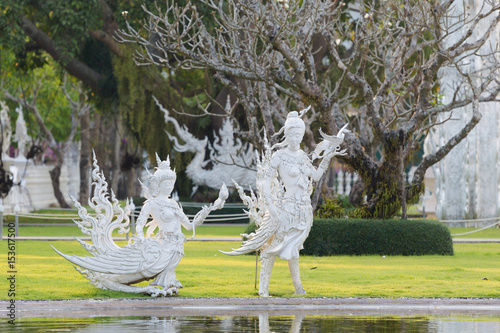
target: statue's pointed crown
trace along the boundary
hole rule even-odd
[[[170,160],[168,156],[167,155],[167,159],[163,161],[159,158],[158,154],[156,154],[157,166],[155,169],[154,175],[148,172],[148,178],[151,180],[149,181],[156,180],[158,184],[163,180],[166,179],[176,180],[176,175],[175,171],[171,169],[170,164]]]

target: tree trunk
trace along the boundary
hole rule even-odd
[[[314,191],[312,196],[311,203],[313,211],[313,213],[316,209],[320,199],[324,183],[325,183],[326,176],[324,174],[317,183]]]
[[[57,165],[49,172],[51,177],[54,194],[61,208],[70,208],[69,204],[65,201],[63,194],[60,189],[60,177],[61,173],[62,161],[61,163],[57,163]]]
[[[396,164],[389,156],[383,163],[370,165],[369,169],[363,170],[357,170],[365,183],[366,204],[359,208],[356,213],[356,217],[361,218],[373,218],[380,219],[389,218],[400,209],[399,164],[399,157]],[[387,155],[395,155],[398,151],[386,152]]]
[[[91,161],[90,126],[90,113],[87,113],[81,118],[80,123],[81,131],[80,135],[81,137],[80,160],[80,191],[79,198],[80,202],[84,204],[88,202],[90,193],[90,171]]]
[[[327,185],[328,174],[329,174],[332,162],[330,160],[330,162],[327,169],[323,174],[319,181],[317,183],[314,190],[311,201],[313,212],[315,211],[319,202],[325,186]]]
[[[136,172],[135,168],[132,167],[126,174],[127,175],[126,184],[126,196],[130,198],[133,198],[135,195],[134,190],[135,184]]]
[[[400,148],[400,180],[401,202],[402,214],[401,218],[405,220],[407,219],[407,215],[406,194],[406,183],[404,159],[404,148],[402,145]]]
[[[118,115],[116,121],[116,126],[114,135],[113,158],[111,175],[112,173],[111,183],[111,187],[115,194],[119,193],[118,192],[118,186],[120,178],[120,162],[121,134],[123,130],[122,125],[122,119],[120,115]]]
[[[365,189],[365,185],[363,179],[359,178],[354,184],[349,195],[349,201],[354,207],[358,207],[362,206],[364,198],[363,197]]]
[[[93,125],[90,131],[91,137],[91,144],[99,165],[106,179],[108,180],[110,179],[108,158],[109,144],[111,136],[109,133],[109,127],[104,118],[101,114],[95,113],[93,120]]]

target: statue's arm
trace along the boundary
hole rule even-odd
[[[319,168],[314,168],[314,166],[310,166],[313,168],[312,176],[312,179],[315,181],[319,181],[325,172],[328,168],[330,164],[331,158],[334,156],[330,154],[330,155],[325,156],[318,167]]]
[[[319,181],[320,179],[328,168],[330,164],[331,159],[335,156],[342,156],[346,155],[346,151],[345,149],[340,151],[336,150],[331,151],[330,153],[325,156],[318,167],[318,168],[314,169],[314,166],[313,168],[314,170],[312,174],[312,179],[315,181]]]
[[[193,230],[193,238],[195,234],[194,229],[203,223],[210,212],[215,210],[222,209],[229,194],[226,186],[223,182],[221,189],[220,189],[218,198],[212,203],[207,206],[203,206],[199,212],[194,216],[192,223],[189,223],[187,218],[182,222],[186,229]]]
[[[150,202],[146,201],[143,206],[139,215],[136,222],[136,233],[137,237],[142,238],[144,238],[144,232],[143,230],[149,216],[151,212],[151,207]]]
[[[192,230],[194,221],[193,222],[193,223],[189,221],[189,219],[183,211],[181,207],[179,206],[177,209],[176,215],[180,220],[182,226],[187,230]]]

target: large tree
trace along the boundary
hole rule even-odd
[[[209,72],[204,70],[192,71],[172,71],[136,66],[131,60],[135,47],[127,48],[115,41],[119,27],[125,27],[125,17],[138,24],[147,16],[136,1],[126,0],[70,0],[66,1],[50,0],[37,1],[21,0],[0,0],[0,47],[13,50],[19,62],[25,65],[23,70],[30,71],[35,67],[43,65],[47,57],[52,57],[61,69],[84,83],[98,111],[93,119],[94,127],[91,137],[95,151],[107,177],[116,185],[118,175],[129,174],[129,178],[137,178],[129,173],[130,167],[135,165],[144,148],[153,159],[156,151],[163,158],[171,151],[171,145],[166,135],[162,112],[157,109],[152,98],[153,94],[167,107],[192,113],[197,111],[197,100],[205,105],[209,102],[204,90],[214,97],[219,93],[219,89],[214,83]],[[173,162],[178,170],[183,170],[189,159],[189,154],[183,154]],[[197,121],[185,117],[182,122],[197,126]],[[189,193],[190,186],[180,174],[180,181]],[[210,119],[204,119],[202,130],[211,125]],[[146,4],[153,5],[155,0],[145,0]],[[225,102],[225,96],[217,99]],[[125,124],[122,131],[121,121]],[[184,4],[184,0],[178,2]]]
[[[349,154],[341,158],[362,176],[367,201],[355,214],[365,217],[388,217],[393,215],[409,200],[416,200],[422,191],[425,171],[444,157],[474,128],[481,118],[479,103],[496,100],[499,92],[499,50],[497,44],[485,51],[486,43],[500,21],[500,5],[495,0],[485,0],[480,12],[467,9],[460,11],[459,1],[361,0],[347,3],[336,0],[272,0],[268,1],[232,0],[228,1],[202,0],[181,6],[170,0],[166,10],[144,7],[149,16],[148,22],[139,29],[132,22],[122,34],[123,41],[137,43],[144,51],[135,58],[138,65],[151,64],[176,68],[209,68],[216,78],[236,95],[245,112],[248,138],[261,138],[260,127],[264,127],[268,137],[274,135],[276,126],[281,126],[288,111],[312,105],[315,111],[309,118],[308,136],[321,124],[323,131],[334,134],[349,121],[354,132],[346,136],[345,144]],[[473,111],[470,120],[457,134],[419,162],[411,184],[405,184],[404,170],[420,149],[427,131],[438,123],[438,115],[471,104]],[[439,93],[438,74],[445,68],[457,68],[459,75],[453,95],[445,105]],[[199,8],[209,8],[216,23],[216,30],[207,29],[201,17]],[[474,60],[490,64],[473,73],[461,70],[465,64]],[[317,54],[323,54],[321,61],[317,62]]]

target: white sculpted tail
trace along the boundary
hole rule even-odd
[[[84,234],[91,236],[92,244],[77,239],[87,251],[94,255],[104,254],[121,248],[114,243],[112,236],[113,230],[117,229],[121,235],[129,231],[129,218],[124,209],[120,207],[119,203],[111,189],[111,198],[109,197],[108,188],[108,184],[99,168],[94,152],[94,158],[92,176],[93,195],[89,202],[90,207],[95,211],[95,217],[89,214],[85,208],[73,197],[71,197],[82,221],[74,220]]]
[[[277,177],[269,178],[267,173],[270,168],[272,153],[271,149],[267,144],[266,139],[265,151],[262,155],[261,159],[257,159],[257,196],[250,188],[250,197],[245,193],[242,187],[235,183],[235,186],[243,202],[248,208],[245,212],[249,217],[251,221],[255,223],[258,228],[255,232],[248,234],[242,234],[247,240],[243,242],[241,247],[230,252],[220,251],[228,255],[239,255],[248,253],[259,250],[271,239],[278,225],[277,222],[270,218],[268,207],[264,199],[263,190],[263,182],[267,181],[271,181],[271,187],[272,197],[277,197],[280,187]]]

